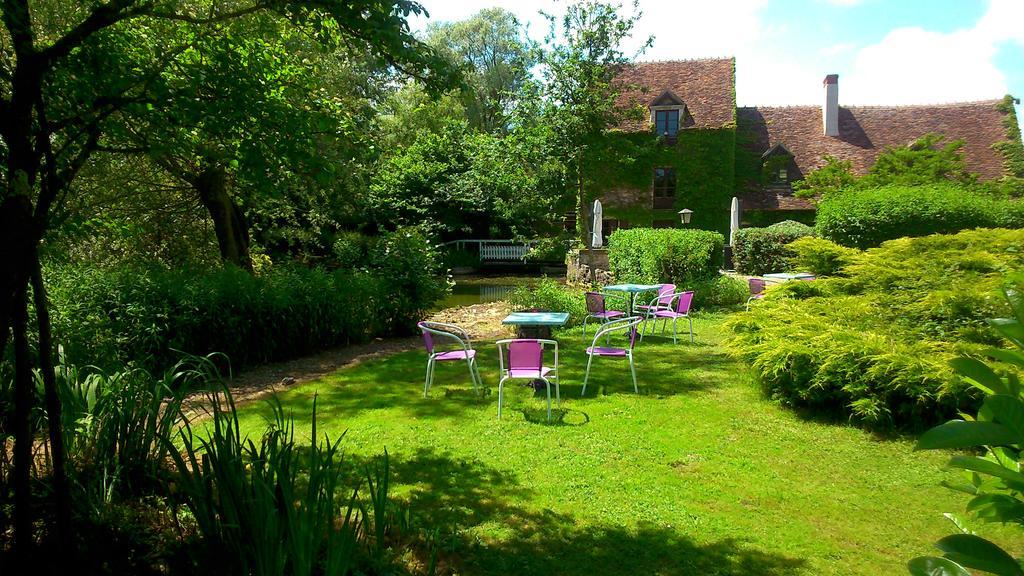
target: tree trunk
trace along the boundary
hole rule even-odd
[[[43,380],[52,466],[51,474],[53,479],[54,501],[56,509],[56,542],[59,550],[63,551],[59,557],[58,565],[70,566],[67,556],[72,550],[70,539],[70,524],[71,520],[70,497],[65,467],[65,453],[61,414],[62,408],[58,393],[53,360],[53,350],[48,303],[37,251],[33,259],[32,288],[38,328],[39,358],[39,365]]]
[[[15,435],[14,458],[14,517],[15,565],[28,566],[34,542],[32,526],[31,501],[31,479],[33,436],[30,417],[32,410],[34,392],[33,387],[31,357],[27,335],[27,290],[22,289],[16,297],[13,318],[13,334],[15,358],[14,407],[14,419],[13,426]]]
[[[192,183],[203,205],[207,210],[213,221],[222,259],[237,265],[247,270],[252,270],[252,265],[249,250],[248,224],[244,214],[228,193],[227,174],[222,167],[207,167]]]

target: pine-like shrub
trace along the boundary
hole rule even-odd
[[[694,282],[715,279],[722,264],[724,238],[720,233],[700,230],[633,228],[616,230],[610,237],[608,246],[610,270],[617,282],[652,284],[661,283],[674,283],[681,289],[688,289]]]
[[[1001,341],[984,320],[1008,314],[1000,289],[1005,272],[1024,268],[1024,230],[991,229],[895,240],[857,255],[841,269],[847,276],[784,284],[768,289],[767,296],[731,322],[730,350],[750,363],[768,395],[788,405],[842,419],[851,419],[873,427],[922,428],[977,407],[977,395],[969,391],[948,366],[948,360],[960,354],[977,355],[988,347],[1001,345]]]
[[[975,192],[964,186],[953,183],[938,184],[913,186],[892,185],[862,190],[852,190],[826,196],[817,207],[816,231],[818,235],[842,245],[860,248],[876,247],[885,241],[903,237],[914,237],[937,233],[944,234],[975,228],[1024,228],[1024,202],[1001,199]]]
[[[762,275],[767,273],[785,271],[789,266],[789,260],[794,254],[786,246],[797,239],[813,235],[815,230],[808,225],[793,221],[783,221],[764,228],[741,228],[735,235],[733,249],[733,257],[737,272],[749,275]]]
[[[853,262],[855,258],[861,252],[856,249],[841,246],[831,241],[814,237],[802,237],[789,244],[787,248],[794,254],[789,263],[791,268],[812,273],[817,277],[822,277],[842,275],[842,268]]]

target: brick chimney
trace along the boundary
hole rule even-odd
[[[823,82],[825,93],[825,97],[822,109],[823,131],[826,136],[839,136],[838,117],[838,74],[831,74],[826,76]]]

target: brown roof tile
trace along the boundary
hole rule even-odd
[[[828,137],[823,134],[820,106],[762,107],[738,108],[737,113],[738,129],[753,151],[759,154],[777,144],[782,144],[792,153],[801,178],[808,172],[823,165],[823,156],[828,155],[852,162],[854,173],[863,174],[867,172],[879,154],[887,148],[906,145],[931,132],[943,134],[947,140],[964,139],[963,151],[966,167],[984,179],[994,179],[1004,175],[1003,158],[991,145],[1007,138],[1002,122],[1004,114],[997,109],[1000,100],[984,101],[934,105],[892,106],[841,106],[839,110],[839,137]]]
[[[734,78],[735,62],[734,57],[673,61],[639,62],[624,66],[616,78],[626,86],[617,101],[620,106],[648,105],[668,89],[683,100],[696,128],[719,128],[735,122],[735,83]],[[649,129],[649,121],[634,121],[620,127],[628,131],[644,131]]]

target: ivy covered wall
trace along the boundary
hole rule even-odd
[[[658,142],[651,133],[625,133],[615,136],[622,140],[623,158],[619,158],[614,169],[594,170],[601,175],[593,179],[594,188],[601,193],[605,217],[627,221],[631,227],[648,226],[659,220],[678,222],[677,211],[687,208],[694,212],[689,227],[715,231],[728,235],[730,202],[735,190],[736,130],[732,127],[717,129],[680,129],[675,143]],[[676,194],[673,208],[655,210],[651,199],[655,167],[673,167],[676,171]],[[634,202],[616,204],[615,199],[634,197]]]

